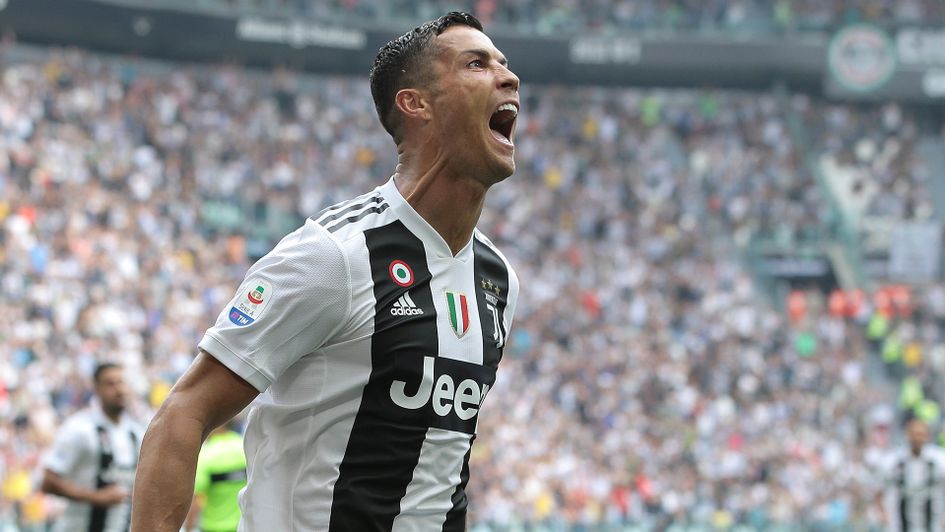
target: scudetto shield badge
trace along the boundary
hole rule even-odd
[[[457,292],[447,291],[446,295],[451,327],[458,338],[462,338],[468,330],[470,325],[468,306],[468,299],[465,294]]]

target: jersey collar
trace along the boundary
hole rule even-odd
[[[122,427],[124,425],[127,418],[127,414],[123,413],[122,414],[117,422],[111,420],[105,413],[98,398],[93,398],[90,402],[90,410],[96,423],[102,426]]]
[[[471,255],[473,236],[454,258],[448,245],[441,235],[420,215],[414,209],[401,194],[394,181],[392,176],[385,184],[380,187],[380,193],[407,228],[418,237],[436,258],[452,258],[466,262]]]
[[[102,409],[102,404],[97,397],[93,397],[91,401],[89,401],[89,409],[92,413],[92,416],[96,423],[105,427],[121,427],[130,428],[131,426],[127,408],[118,419],[118,421],[114,421],[109,417],[105,415],[105,410]]]

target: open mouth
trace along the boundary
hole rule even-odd
[[[513,144],[511,138],[516,118],[518,113],[518,109],[516,105],[512,103],[506,103],[499,106],[492,115],[489,122],[489,126],[492,131],[494,136],[499,140],[509,144]]]

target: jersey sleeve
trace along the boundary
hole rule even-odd
[[[350,274],[346,258],[338,244],[324,228],[310,220],[305,225],[287,236],[268,254],[251,267],[232,300],[224,308],[198,345],[260,391],[264,391],[289,367],[301,358],[324,345],[341,326],[350,310],[351,300]]]
[[[74,420],[70,420],[63,425],[57,434],[51,447],[44,456],[42,462],[44,467],[59,475],[70,475],[83,460],[89,449],[89,436],[82,430],[82,426]]]

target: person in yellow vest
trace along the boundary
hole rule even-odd
[[[925,399],[924,391],[921,383],[918,378],[910,376],[903,379],[901,383],[898,402],[899,408],[903,411],[911,411]]]
[[[246,484],[246,460],[244,452],[242,435],[235,431],[231,425],[227,424],[213,430],[199,453],[195,480],[194,499],[187,521],[187,530],[192,530],[199,514],[199,531],[204,532],[236,532],[241,515],[238,499],[239,492]]]

